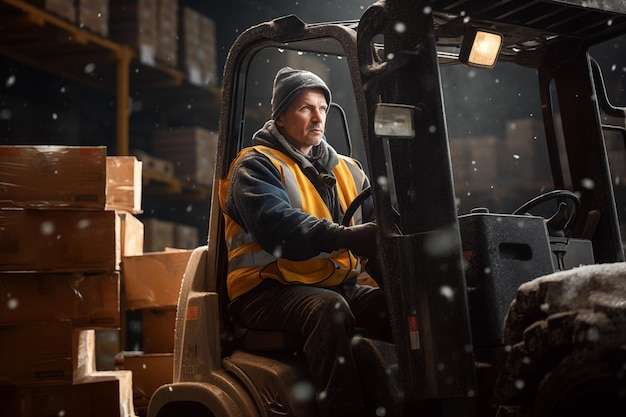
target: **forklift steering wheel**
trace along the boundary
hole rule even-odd
[[[354,200],[350,203],[345,212],[343,216],[340,224],[344,226],[349,226],[350,221],[352,217],[356,211],[371,194],[371,187],[367,187],[360,192]]]
[[[564,232],[574,218],[580,206],[580,198],[573,192],[563,189],[550,191],[533,198],[522,205],[512,212],[513,215],[523,215],[533,208],[547,201],[564,199],[571,203],[559,202],[559,207],[557,211],[553,216],[546,220],[549,232]]]

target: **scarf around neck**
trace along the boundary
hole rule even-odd
[[[263,127],[254,134],[252,141],[254,145],[265,145],[283,151],[295,160],[309,177],[317,179],[324,185],[330,188],[335,186],[336,180],[331,170],[338,164],[338,157],[336,152],[333,147],[328,144],[325,138],[321,141],[319,145],[313,146],[310,155],[305,155],[293,146],[280,132],[275,124],[274,120],[268,120]]]

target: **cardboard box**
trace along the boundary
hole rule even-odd
[[[202,86],[213,85],[217,85],[218,79],[217,53],[215,24],[213,20],[191,8],[187,7],[183,7],[180,14],[180,22],[179,61],[181,65],[186,71],[189,81],[193,84]]]
[[[157,60],[172,67],[177,67],[178,63],[178,0],[156,0],[157,6],[157,34],[158,32],[156,55]]]
[[[67,320],[71,322],[74,328],[101,328],[116,329],[120,327],[120,272],[108,272],[99,274],[73,273],[0,273],[0,325],[15,324],[22,324],[32,321],[44,321]]]
[[[127,211],[133,214],[141,213],[142,189],[142,161],[140,161],[134,156],[111,156],[106,158],[106,208]]]
[[[116,268],[121,268],[121,263],[124,256],[133,256],[143,254],[144,250],[144,224],[132,214],[124,211],[118,210],[116,213]]]
[[[174,176],[183,181],[208,185],[212,185],[216,159],[218,133],[201,128],[191,128],[156,132],[153,141],[153,153],[158,157],[170,160],[174,165]]]
[[[125,305],[128,310],[151,308],[176,308],[182,279],[190,256],[193,250],[167,250],[162,252],[145,253],[139,256],[124,257],[122,270],[125,290]]]
[[[42,321],[25,323],[17,325],[0,326],[0,385],[6,385],[72,384],[74,372],[73,353],[73,326],[71,321],[64,321]]]
[[[199,19],[200,33],[200,48],[198,51],[198,55],[200,63],[201,73],[201,85],[218,85],[218,79],[219,75],[217,59],[217,41],[215,23],[212,19],[204,15],[200,15]]]
[[[0,271],[11,272],[39,271],[72,272],[102,272],[115,270],[115,211],[74,210],[0,210],[0,225],[2,232],[0,239]]]
[[[88,375],[96,372],[96,351],[95,347],[96,343],[95,330],[91,329],[78,329],[73,332],[73,382],[76,383]]]
[[[72,324],[68,321],[60,321],[35,321],[17,325],[0,326],[0,382],[0,387],[9,385],[14,386],[25,386],[34,385],[38,386],[80,384],[100,379],[126,379],[129,391],[132,384],[131,375],[96,371],[96,344],[95,329],[72,329]]]
[[[158,252],[163,250],[168,247],[176,247],[175,242],[175,223],[168,221],[155,218],[147,218],[143,220],[144,228],[144,252]]]
[[[154,67],[156,60],[155,56],[157,47],[157,4],[155,0],[111,0],[109,7],[110,14],[109,25],[109,37],[116,42],[131,46],[137,52],[140,63]]]
[[[165,308],[161,309],[143,309],[142,314],[143,348],[143,352],[147,354],[156,353],[173,353],[174,349],[174,340],[176,313],[176,308]]]
[[[180,10],[180,20],[179,24],[180,28],[179,51],[179,61],[182,67],[186,72],[189,80],[192,84],[201,85],[201,66],[198,52],[200,49],[200,23],[199,21],[200,13],[189,7],[182,7]]]
[[[116,380],[118,389],[117,396],[118,398],[117,403],[112,400],[116,397],[112,394],[110,401],[118,407],[120,417],[136,417],[133,399],[133,375],[131,371],[125,370],[116,370],[112,371],[96,371],[86,376],[79,381],[76,381],[74,387],[78,384],[82,385],[104,383]],[[93,413],[90,417],[97,414]],[[103,414],[104,417],[108,414]],[[114,413],[112,415],[118,415]]]
[[[161,386],[173,382],[173,353],[149,354],[134,354],[126,352],[123,358],[123,365],[124,369],[132,371],[133,375],[133,386],[134,402],[138,404],[147,403],[155,391]]]
[[[38,208],[72,208],[97,209],[101,210],[105,208],[106,164],[106,147],[62,146],[46,146],[0,146],[0,206],[5,207]]]
[[[70,417],[135,417],[132,395],[132,373],[128,371],[117,371],[113,372],[98,372],[87,378],[81,383],[68,385],[48,386],[14,387],[0,387],[0,415],[11,417],[16,416],[27,417],[61,416]]]

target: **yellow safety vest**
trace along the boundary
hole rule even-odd
[[[344,250],[321,254],[313,258],[302,261],[293,261],[278,257],[265,251],[231,218],[225,213],[224,204],[233,170],[241,156],[254,149],[268,157],[280,173],[281,179],[293,207],[320,218],[332,219],[331,213],[315,188],[293,159],[281,151],[265,146],[255,146],[243,150],[231,165],[227,177],[219,181],[219,193],[220,203],[225,219],[225,236],[228,249],[228,258],[229,262],[227,284],[230,300],[251,290],[266,279],[273,279],[285,284],[306,284],[324,287],[334,286],[358,275],[361,269],[360,260],[349,252]],[[339,155],[339,164],[332,170],[337,180],[338,195],[343,212],[362,190],[366,176],[356,161],[351,158]],[[362,214],[360,208],[353,217],[350,224],[362,224]]]

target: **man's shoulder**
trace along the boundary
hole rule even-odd
[[[340,154],[338,154],[338,156],[339,160],[343,160],[345,162],[353,165],[359,168],[359,169],[363,169],[362,163],[358,160],[352,157]]]
[[[264,145],[256,145],[251,147],[254,152],[248,152],[251,153],[256,154],[257,157],[261,156],[273,161],[277,159],[283,161],[294,159],[290,155],[283,150],[278,148]]]
[[[233,162],[233,166],[235,170],[246,169],[258,169],[262,167],[268,168],[274,166],[270,152],[279,152],[269,147],[258,145],[248,147],[241,150]]]
[[[256,146],[251,146],[241,149],[236,157],[236,161],[252,160],[261,158],[265,159],[266,157],[264,151],[263,153],[263,148],[268,148],[261,145],[254,145]]]

